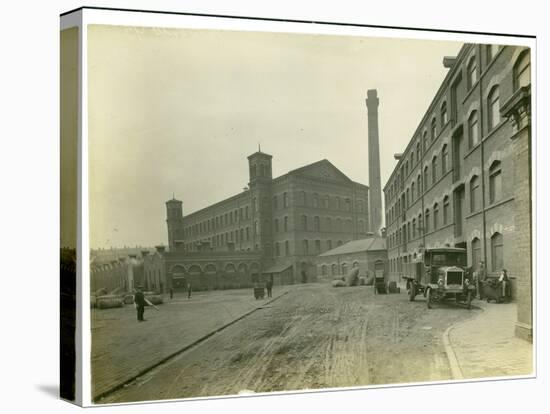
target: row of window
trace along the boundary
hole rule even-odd
[[[409,174],[409,161],[410,163],[410,173],[416,164],[420,162],[422,156],[420,143],[418,140],[415,147],[411,152],[409,156],[405,156],[401,162],[401,174],[397,174],[393,182],[388,188],[386,194],[386,204],[396,196],[403,187],[404,180]],[[530,54],[529,50],[525,50],[518,58],[513,69],[513,91],[530,84]],[[499,85],[493,85],[487,97],[486,105],[487,109],[487,132],[491,131],[498,126],[501,120],[500,115],[500,94]],[[480,141],[481,135],[478,110],[474,110],[470,114],[467,121],[468,140],[469,148],[475,147]],[[475,56],[471,56],[467,68],[467,76],[468,90],[477,82],[477,60]],[[448,122],[447,109],[447,105],[445,101],[441,104],[441,128]],[[437,124],[436,117],[433,117],[430,126],[430,137],[432,142],[437,137]],[[430,144],[428,137],[428,131],[425,130],[423,134],[423,153],[425,153]],[[487,45],[488,55],[492,61],[495,51],[495,45]],[[437,181],[434,173],[433,182]],[[427,165],[424,169],[426,172]]]
[[[392,223],[396,218],[400,214],[414,203],[416,199],[421,197],[422,189],[421,191],[422,183],[420,173],[417,178],[415,192],[415,182],[413,181],[410,188],[407,188],[402,199],[400,199],[387,211],[386,216],[387,223]],[[502,173],[500,161],[494,161],[489,168],[489,203],[494,204],[502,199]],[[480,183],[480,179],[476,174],[470,181],[470,210],[472,213],[481,209]],[[437,160],[435,156],[432,165],[432,178],[435,180],[437,169]],[[424,170],[424,182],[429,179],[427,166]],[[442,174],[446,170],[442,165]],[[444,165],[446,157],[442,156]]]
[[[331,240],[311,240],[304,239],[302,242],[302,255],[318,254],[332,249],[343,244],[342,240],[335,241]],[[287,241],[274,243],[275,250],[274,253],[276,257],[284,256],[288,256],[291,254],[290,247],[290,243],[287,239]]]
[[[306,215],[302,215],[300,219],[300,230],[304,231],[329,232],[353,232],[353,223],[352,219],[345,219],[337,218],[333,221],[332,217],[325,217],[323,221],[319,216],[309,217]],[[358,220],[357,225],[357,230],[361,233],[366,232],[366,226],[364,220]],[[283,226],[283,231],[288,232],[288,217],[284,217]],[[279,219],[274,219],[274,231],[275,233],[279,232]]]
[[[242,221],[249,220],[250,216],[249,211],[249,206],[244,206],[220,215],[191,225],[183,228],[183,236],[187,238],[207,233],[213,232],[222,228],[236,224]]]
[[[228,243],[238,243],[248,241],[250,241],[251,235],[251,229],[248,225],[246,228],[242,228],[240,229],[219,234],[204,239],[201,241],[207,242],[213,247],[217,247],[224,246]],[[184,251],[197,251],[196,241],[192,241],[184,244]]]
[[[347,211],[352,211],[352,202],[350,198],[342,198],[338,196],[320,195],[317,193],[309,194],[304,191],[300,191],[297,195],[297,206],[301,206],[317,208]],[[280,208],[285,208],[289,207],[289,200],[288,193],[285,192],[281,194],[273,196],[273,209],[276,210]],[[366,212],[367,210],[364,200],[358,199],[356,202],[356,212]]]

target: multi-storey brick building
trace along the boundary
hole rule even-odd
[[[531,301],[530,266],[527,273],[516,266],[519,256],[526,254],[518,251],[518,237],[522,231],[527,234],[526,239],[530,240],[530,212],[529,197],[524,195],[520,204],[517,196],[518,184],[529,192],[529,174],[517,172],[530,170],[528,149],[519,158],[513,140],[518,131],[508,111],[501,111],[519,92],[530,89],[530,50],[524,47],[472,44],[465,44],[456,57],[443,59],[449,71],[403,153],[396,155],[398,162],[384,189],[390,271],[393,280],[399,280],[405,263],[410,262],[424,248],[448,245],[467,248],[469,265],[477,268],[480,261],[484,261],[489,274],[494,276],[503,268],[507,268],[513,282],[513,295],[520,301]],[[529,279],[528,288],[523,288],[520,298],[517,289],[523,279]],[[525,121],[519,129],[525,128]]]
[[[368,199],[368,187],[351,180],[326,159],[292,171],[277,178],[272,178],[272,156],[259,151],[248,157],[249,165],[249,185],[243,192],[188,215],[183,215],[182,202],[174,199],[166,202],[169,248],[166,258],[170,265],[166,272],[170,278],[175,272],[184,276],[193,268],[197,277],[205,273],[208,266],[211,274],[223,275],[226,268],[235,269],[243,262],[243,275],[248,275],[253,279],[261,274],[286,275],[275,280],[281,282],[309,280],[315,277],[314,257],[348,241],[364,238],[369,230]]]

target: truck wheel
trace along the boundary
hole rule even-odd
[[[471,309],[472,292],[469,290],[467,294],[467,300],[466,305],[467,303],[467,309]]]
[[[414,301],[415,300],[416,292],[416,285],[415,287],[414,283],[410,283],[409,288],[409,299],[410,301]]]
[[[428,288],[426,294],[426,301],[427,307],[428,309],[432,309],[432,297],[431,288]]]

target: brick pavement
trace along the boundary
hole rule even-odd
[[[462,379],[529,375],[533,373],[533,347],[531,343],[515,337],[514,332],[515,322],[517,318],[517,307],[516,303],[497,304],[478,301],[474,304],[484,310],[471,319],[457,325],[449,331],[449,341],[456,358],[459,370],[457,376],[463,376],[455,379]]]
[[[138,322],[134,305],[126,305],[122,308],[108,309],[92,309],[92,393],[94,397],[128,381],[145,369],[158,363],[170,355],[193,343],[202,337],[218,329],[267,302],[267,297],[263,300],[255,300],[251,289],[205,292],[194,292],[192,298],[188,300],[185,293],[176,294],[172,301],[165,295],[165,303],[159,306],[159,312],[147,306],[145,314],[146,322]],[[273,299],[288,291],[288,287],[281,287],[273,291]]]

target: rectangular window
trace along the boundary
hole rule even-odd
[[[303,253],[304,255],[308,255],[309,253],[309,245],[308,240],[303,240]]]
[[[285,255],[288,256],[290,255],[289,245],[289,241],[285,241]]]
[[[284,232],[288,232],[288,216],[285,216],[284,219]]]

